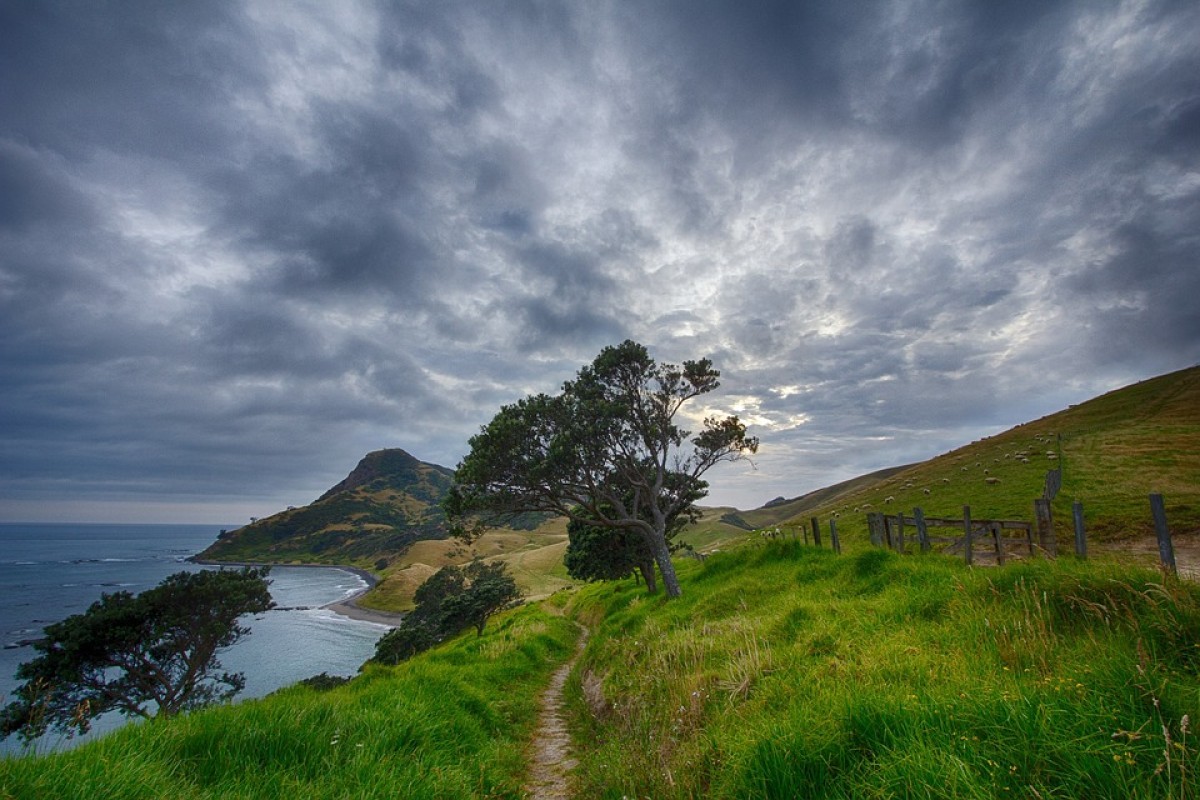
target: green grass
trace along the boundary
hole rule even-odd
[[[1062,488],[1052,506],[1060,549],[1071,551],[1073,501],[1081,501],[1091,545],[1123,547],[1154,542],[1153,524],[1147,495],[1163,493],[1170,527],[1176,536],[1193,537],[1200,534],[1200,366],[1125,387],[1063,411],[1014,428],[896,472],[884,471],[822,490],[781,507],[742,514],[746,520],[761,527],[800,525],[819,516],[825,537],[829,519],[836,515],[844,548],[867,548],[866,511],[910,514],[917,505],[929,516],[960,518],[963,506],[969,504],[974,519],[1033,520],[1033,500],[1042,496],[1048,470],[1062,468]],[[788,512],[788,519],[766,519],[765,513]]]
[[[524,750],[536,719],[538,698],[555,666],[568,656],[578,631],[571,622],[532,605],[493,620],[480,639],[471,634],[397,667],[371,667],[348,684],[323,692],[298,685],[261,699],[126,728],[69,752],[42,757],[0,760],[0,798],[325,798],[435,798],[518,797],[525,766]]]
[[[567,689],[581,752],[577,796],[678,798],[1063,797],[1181,798],[1200,796],[1193,784],[1200,760],[1194,727],[1200,718],[1200,589],[1135,568],[1062,559],[1011,565],[1001,569],[971,569],[946,556],[902,557],[879,549],[841,556],[789,542],[773,542],[681,566],[684,597],[670,603],[647,597],[630,584],[588,587],[574,601],[575,612],[596,630]],[[1193,730],[1185,736],[1181,722],[1186,714]]]

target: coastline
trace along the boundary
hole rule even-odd
[[[285,563],[217,561],[192,557],[187,561],[206,566],[254,567],[292,567],[338,569],[353,573],[367,583],[367,587],[345,598],[320,607],[349,618],[392,628],[398,627],[406,614],[363,608],[356,601],[377,584],[379,580],[371,573],[364,569],[346,565],[311,563]]]

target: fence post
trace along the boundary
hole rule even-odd
[[[811,518],[815,546],[820,547],[821,543],[819,525],[819,521],[817,517]]]
[[[964,505],[963,509],[963,513],[965,537],[965,559],[967,564],[971,565],[973,561],[972,540],[973,536],[969,505]]]
[[[1083,507],[1081,502],[1075,501],[1072,508],[1073,512],[1075,547],[1076,556],[1081,559],[1087,559],[1087,547],[1083,513]]]
[[[991,525],[991,531],[993,538],[998,567],[1005,565],[1005,554],[1001,527],[999,523],[993,522]]]
[[[840,554],[841,552],[840,540],[837,531],[836,520],[832,518],[829,522],[831,544],[835,553]]]
[[[878,512],[868,512],[867,519],[871,545],[878,547],[882,546],[882,537],[880,528],[880,524],[878,520],[879,516]]]
[[[1044,498],[1034,499],[1034,508],[1035,518],[1038,529],[1039,543],[1047,555],[1051,557],[1057,557],[1057,547],[1053,524],[1050,501]]]
[[[921,552],[928,552],[930,549],[927,528],[921,507],[914,507],[914,521],[917,529]]]
[[[1163,498],[1161,494],[1154,493],[1149,496],[1151,509],[1153,515],[1161,563],[1174,574],[1177,574],[1177,569],[1171,536],[1168,528]]]
[[[884,514],[881,514],[882,523],[885,543],[888,549],[895,549],[895,544],[893,531],[894,527],[888,515]]]
[[[903,511],[900,509],[897,515],[896,540],[896,548],[899,553],[904,554],[905,552],[904,530],[905,526]]]

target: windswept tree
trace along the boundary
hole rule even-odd
[[[231,697],[245,687],[243,674],[223,672],[217,654],[250,632],[237,621],[242,615],[263,612],[274,606],[269,593],[268,568],[235,570],[210,570],[174,573],[155,587],[137,595],[124,592],[105,594],[86,611],[46,627],[45,637],[32,646],[41,655],[19,666],[15,677],[25,682],[13,694],[17,698],[0,712],[0,737],[16,733],[29,742],[53,728],[70,735],[87,732],[93,719],[112,710],[129,717],[168,716]]]
[[[654,361],[644,346],[629,340],[615,347],[607,347],[555,396],[536,394],[505,407],[470,442],[470,452],[459,465],[445,507],[460,536],[469,538],[517,513],[552,512],[589,525],[641,536],[660,572],[668,595],[676,598],[681,592],[670,558],[667,536],[669,526],[708,493],[703,474],[720,462],[736,460],[757,451],[758,441],[735,416],[709,416],[695,437],[675,422],[684,403],[719,387],[719,373],[708,359],[684,362],[682,367]]]
[[[645,581],[649,593],[654,594],[657,590],[654,556],[644,535],[635,530],[599,526],[580,519],[571,519],[567,525],[568,543],[563,563],[571,577],[586,581],[618,580],[639,573]],[[672,538],[698,515],[692,509],[668,522],[666,534],[669,548],[675,550],[671,543]]]
[[[442,568],[419,586],[414,595],[415,608],[403,618],[400,626],[386,633],[376,644],[376,652],[371,660],[379,663],[396,664],[432,647],[468,627],[473,627],[478,635],[482,635],[487,619],[494,614],[520,599],[520,593],[504,562],[486,563],[477,557],[463,567],[451,565]]]

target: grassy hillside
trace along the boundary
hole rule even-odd
[[[525,764],[524,747],[536,721],[537,698],[555,665],[567,656],[579,631],[570,621],[540,608],[527,607],[492,620],[481,639],[472,633],[397,667],[374,666],[348,684],[321,692],[300,684],[265,698],[123,729],[78,749],[44,758],[0,760],[0,797],[95,800],[99,798],[250,799],[304,798],[357,799],[519,797]]]
[[[567,543],[566,520],[552,519],[532,531],[497,530],[488,532],[469,548],[452,539],[418,541],[394,558],[373,591],[358,600],[361,606],[388,611],[408,611],[412,606],[413,593],[420,584],[442,566],[464,563],[476,555],[489,562],[501,561],[506,563],[524,596],[531,599],[539,599],[561,589],[577,585],[567,574],[562,562]]]
[[[1061,543],[1071,543],[1071,503],[1078,499],[1083,505],[1090,542],[1144,550],[1154,535],[1147,497],[1152,491],[1164,494],[1171,528],[1185,546],[1200,532],[1200,368],[1191,368],[1120,389],[1066,410],[989,437],[830,498],[819,497],[790,518],[756,525],[798,525],[817,515],[824,523],[836,514],[842,541],[852,547],[867,546],[865,511],[909,512],[918,505],[930,516],[960,516],[963,505],[970,505],[975,518],[1032,519],[1032,500],[1042,496],[1048,470],[1062,468],[1062,488],[1052,507]],[[754,512],[742,515],[759,524]]]
[[[879,549],[839,556],[791,541],[772,541],[680,565],[684,598],[666,603],[629,584],[587,587],[574,600],[574,611],[595,630],[568,687],[578,745],[577,796],[593,798],[799,798],[1194,797],[1200,756],[1194,727],[1200,707],[1200,589],[1138,569],[1060,559],[976,570],[941,555],[904,557]]]
[[[416,588],[440,567],[466,562],[475,556],[507,562],[524,596],[537,599],[574,584],[561,564],[567,541],[565,521],[529,514],[517,527],[494,530],[468,548],[448,537],[441,502],[452,481],[452,470],[420,461],[399,448],[368,453],[348,476],[308,506],[289,509],[236,530],[226,532],[197,558],[219,562],[321,563],[354,566],[373,572],[380,582],[357,602],[364,607],[387,611],[408,611]]]
[[[562,609],[592,628],[592,636],[567,688],[577,755],[576,796],[589,798],[1046,797],[1196,798],[1200,765],[1200,586],[1130,564],[1125,554],[1152,535],[1145,494],[1162,491],[1177,542],[1188,546],[1200,531],[1200,368],[1149,380],[918,464],[870,475],[754,512],[712,508],[684,538],[723,550],[702,562],[681,558],[682,600],[651,597],[631,581],[592,585],[499,618],[481,640],[468,635],[396,669],[371,669],[348,685],[321,693],[300,685],[264,699],[122,731],[62,756],[0,762],[0,797],[518,797],[537,696],[555,664],[567,658],[576,631]],[[867,546],[864,511],[922,507],[931,515],[957,515],[969,503],[976,517],[1028,517],[1049,468],[1063,467],[1063,489],[1053,508],[1064,530],[1073,498],[1084,502],[1092,541],[1109,543],[1115,552],[1091,561],[1035,559],[984,570],[938,554],[902,556]],[[531,531],[493,531],[476,544],[475,553],[508,562],[527,593],[545,594],[568,584],[560,564],[566,525],[551,521]],[[471,554],[446,539],[414,541],[388,568],[373,600],[385,607],[402,607],[425,575]],[[838,517],[846,554],[757,536],[749,528],[796,524],[813,516]]]
[[[226,532],[198,558],[215,561],[289,563],[329,563],[371,568],[391,560],[418,540],[445,538],[447,534],[440,502],[451,484],[452,470],[422,462],[400,449],[384,449],[366,455],[348,476],[310,505],[288,509],[236,530]]]

